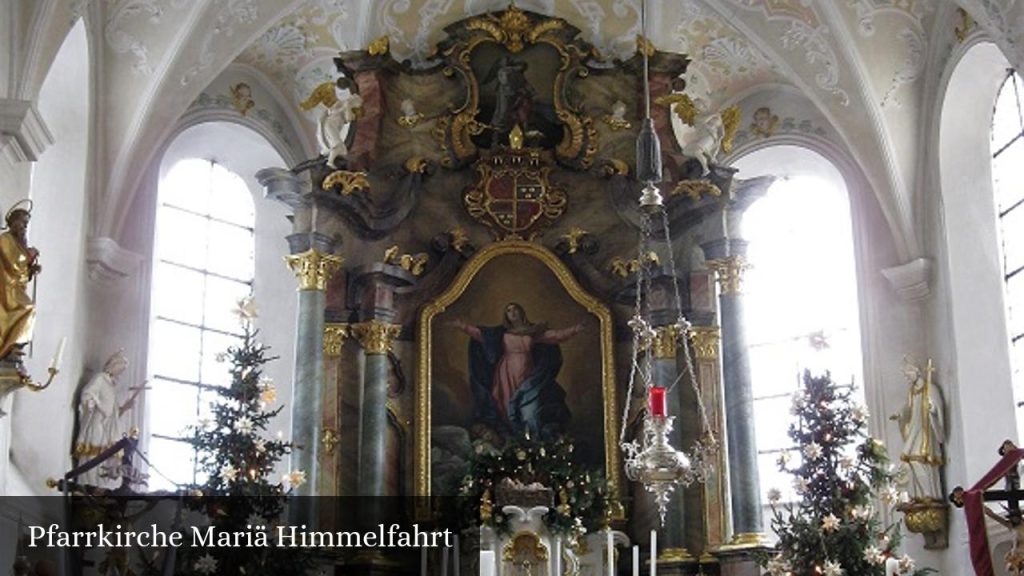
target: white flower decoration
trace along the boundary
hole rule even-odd
[[[851,511],[851,515],[854,519],[863,521],[869,519],[873,513],[873,508],[869,505],[855,506]]]
[[[844,572],[840,565],[838,563],[831,560],[827,560],[824,567],[824,576],[841,576]]]
[[[813,460],[820,458],[823,452],[821,445],[817,444],[816,442],[812,442],[804,447],[803,450],[804,455],[810,459]]]
[[[780,554],[775,556],[770,559],[766,566],[766,568],[771,576],[786,576],[789,572],[789,564],[784,560]]]
[[[850,456],[843,456],[839,461],[839,467],[845,471],[853,468],[855,463],[854,459]]]
[[[809,481],[802,477],[798,477],[794,479],[793,484],[794,490],[799,494],[803,494],[808,490],[809,486]]]
[[[238,475],[238,469],[229,463],[223,466],[220,470],[220,476],[228,482],[232,482],[236,480]]]
[[[217,569],[217,560],[208,553],[197,560],[194,566],[195,570],[204,574],[213,574]]]
[[[254,447],[257,452],[263,454],[266,450],[266,440],[262,438],[258,438],[254,440]]]
[[[238,316],[241,323],[245,324],[249,324],[258,317],[258,312],[256,306],[255,300],[253,296],[248,296],[237,301],[237,306],[233,312],[234,314]]]
[[[822,530],[826,532],[830,532],[834,531],[839,528],[840,524],[840,519],[833,514],[831,513],[822,519]]]
[[[768,490],[767,495],[768,498],[771,503],[778,503],[781,499],[782,495],[780,490],[777,488],[772,488]]]
[[[254,424],[252,419],[246,415],[241,415],[235,422],[233,427],[237,432],[248,435],[252,433]]]
[[[805,406],[806,402],[806,398],[804,392],[801,390],[793,394],[792,401],[791,413],[796,414]]]
[[[881,564],[884,560],[881,550],[873,545],[869,545],[868,547],[864,549],[863,558],[868,562],[874,564]]]
[[[899,560],[898,566],[900,573],[908,573],[914,571],[915,564],[912,558],[907,555],[903,555]]]
[[[282,483],[291,488],[297,488],[306,482],[306,473],[302,470],[294,470],[289,473],[285,474],[282,479]]]
[[[851,412],[851,416],[855,423],[862,423],[866,421],[869,417],[869,413],[867,409],[863,406],[857,405],[852,408]]]

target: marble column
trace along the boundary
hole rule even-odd
[[[291,403],[292,417],[292,430],[291,439],[295,446],[291,459],[291,468],[305,471],[307,481],[294,490],[298,496],[314,496],[318,494],[319,474],[319,442],[322,434],[321,425],[324,372],[323,354],[325,319],[324,315],[327,281],[340,269],[343,259],[333,254],[334,242],[329,237],[314,232],[290,235],[288,240],[292,254],[285,259],[298,279],[298,313],[295,356],[295,377]],[[316,509],[310,499],[299,499],[290,512],[292,521],[316,526]]]
[[[741,289],[742,275],[747,266],[745,258],[746,242],[741,240],[730,240],[704,245],[707,267],[716,272],[719,284],[719,296],[723,379],[733,531],[731,546],[756,547],[764,543],[757,456],[750,367],[743,322],[743,301]]]
[[[357,487],[359,496],[385,496],[385,454],[387,434],[387,393],[389,373],[388,354],[394,338],[398,336],[401,326],[387,323],[377,319],[352,325],[352,332],[359,341],[365,353],[359,446],[359,470]]]
[[[361,344],[365,356],[360,414],[357,493],[361,496],[386,496],[385,479],[387,471],[386,450],[388,430],[387,402],[390,367],[388,356],[393,341],[400,333],[401,325],[391,323],[397,315],[394,301],[395,289],[410,285],[416,280],[410,273],[399,267],[381,263],[377,263],[355,271],[355,299],[360,304],[359,312],[360,322],[351,326],[351,333]]]

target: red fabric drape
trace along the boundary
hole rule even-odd
[[[994,576],[993,568],[989,550],[985,520],[983,493],[1013,469],[1024,456],[1024,448],[1008,452],[982,479],[964,493],[964,508],[968,525],[971,559],[977,576]]]

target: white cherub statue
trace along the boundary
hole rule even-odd
[[[320,104],[324,106],[318,125],[318,140],[323,154],[327,155],[327,164],[333,168],[338,168],[335,164],[337,158],[346,156],[348,152],[345,142],[345,127],[358,118],[362,110],[363,100],[357,93],[340,92],[334,82],[325,82],[316,88],[308,99],[301,103],[302,110],[308,111]]]
[[[693,124],[693,130],[684,141],[682,147],[683,154],[698,160],[702,168],[702,175],[706,175],[709,171],[709,165],[719,154],[725,134],[725,128],[722,116],[718,113],[710,112],[707,103],[702,99],[694,99],[694,105],[697,111]]]

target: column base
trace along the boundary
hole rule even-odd
[[[700,564],[698,559],[691,554],[684,548],[667,548],[662,551],[657,560],[657,570],[658,574],[664,574],[668,576],[696,576],[700,571]]]
[[[735,534],[730,541],[717,549],[717,552],[728,552],[758,549],[769,548],[771,545],[767,537],[764,533],[756,532]]]

